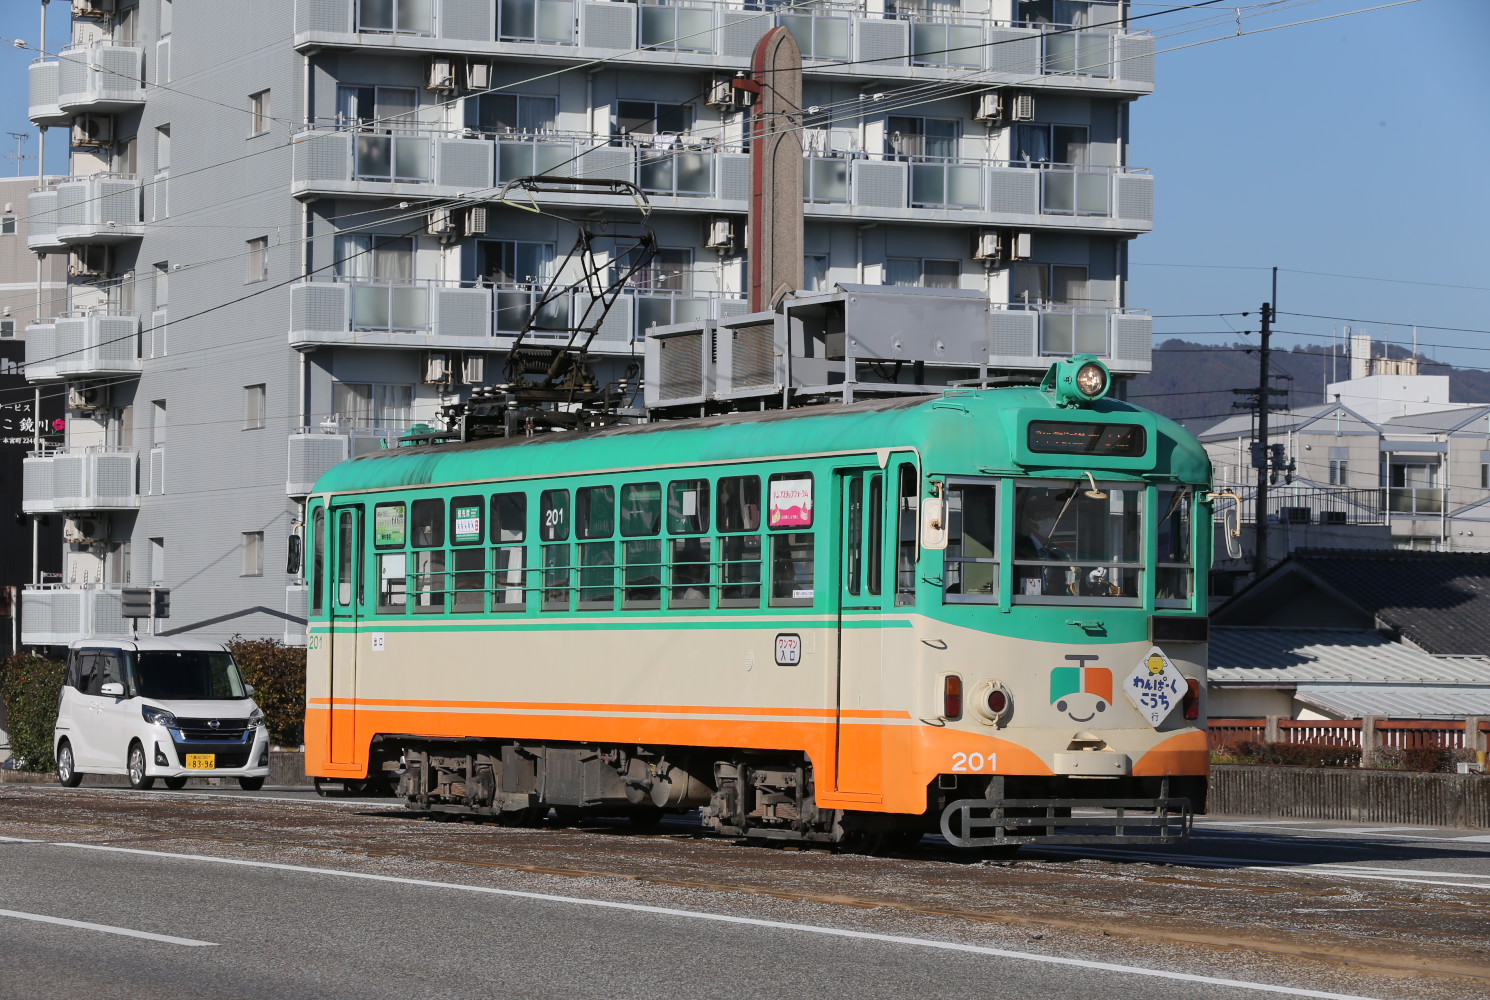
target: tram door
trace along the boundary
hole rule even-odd
[[[331,507],[332,537],[330,627],[328,638],[330,670],[329,758],[332,763],[350,763],[355,761],[355,709],[357,664],[358,618],[364,588],[362,567],[363,511],[361,506]]]
[[[885,474],[879,469],[839,470],[837,488],[839,537],[838,558],[837,756],[836,787],[839,791],[878,794],[882,792],[883,744],[883,652],[880,621],[886,607],[887,593],[894,592],[885,579]]]

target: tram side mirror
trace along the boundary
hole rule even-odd
[[[940,551],[946,549],[948,542],[948,535],[945,517],[945,501],[940,497],[922,497],[920,506],[921,520],[921,544],[924,549]]]
[[[288,537],[286,573],[293,576],[300,574],[302,563],[302,556],[301,539],[298,534],[293,533]]]

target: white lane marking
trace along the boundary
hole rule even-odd
[[[1266,872],[1290,872],[1446,886],[1461,888],[1490,888],[1490,883],[1446,882],[1440,879],[1490,879],[1486,873],[1467,873],[1368,867],[1335,863],[1279,861],[1263,865],[1252,859],[1130,851],[1107,848],[1064,848],[1040,845],[1039,849],[1044,852],[1106,857],[1131,860],[1160,862],[1173,865],[1187,865]]]
[[[1481,835],[1475,836],[1444,838],[1453,842],[1464,843],[1490,843],[1490,835]]]
[[[1196,821],[1195,826],[1275,826],[1298,825],[1310,822],[1310,820],[1269,820],[1265,821],[1221,820],[1209,820],[1205,821]]]
[[[1432,827],[1412,827],[1400,826],[1350,827],[1324,828],[1312,829],[1309,833],[1316,833],[1358,835],[1368,834],[1395,833],[1399,834],[1403,831],[1426,830],[1436,829]]]
[[[0,916],[77,928],[183,946],[217,946],[217,943],[135,930],[127,928],[17,911],[0,909]]]
[[[827,927],[597,899],[489,887],[286,864],[108,846],[0,837],[0,841],[40,844],[61,847],[341,877],[396,884],[643,913],[844,938],[982,955],[1046,964],[1113,972],[1324,1000],[1371,1000],[1358,996],[1109,963],[1014,951],[960,943]]]

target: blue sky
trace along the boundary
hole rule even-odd
[[[1425,355],[1462,366],[1490,369],[1490,196],[1490,62],[1483,49],[1490,32],[1488,0],[1425,0],[1308,24],[1259,30],[1379,6],[1380,0],[1287,0],[1244,5],[1239,38],[1234,4],[1155,17],[1138,23],[1158,36],[1157,91],[1133,105],[1131,164],[1154,170],[1158,211],[1155,231],[1132,243],[1130,304],[1155,314],[1156,342],[1175,335],[1215,343],[1237,339],[1229,331],[1256,330],[1256,308],[1271,295],[1271,268],[1279,267],[1277,344],[1324,343],[1344,327],[1410,345],[1414,323]],[[26,67],[36,54],[0,42],[0,126],[33,134],[23,149],[34,157],[38,142],[26,119]],[[0,36],[38,43],[39,5],[28,0],[0,0]],[[69,2],[54,0],[48,46],[57,49],[67,39]],[[50,171],[65,170],[65,140],[53,130],[47,156]],[[1134,15],[1178,6],[1135,2]],[[0,133],[0,153],[14,153],[15,139]],[[16,174],[14,160],[0,160],[0,175]],[[35,173],[35,159],[24,161],[23,173]]]

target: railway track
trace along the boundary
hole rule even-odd
[[[1300,864],[1297,860],[1137,855],[1033,850],[1013,861],[983,858],[925,841],[914,851],[888,857],[864,857],[803,848],[776,849],[705,836],[678,822],[644,833],[622,822],[524,828],[433,821],[395,806],[365,803],[9,786],[0,789],[0,836],[259,857],[309,854],[321,865],[370,867],[393,862],[458,872],[517,872],[543,877],[644,884],[687,891],[726,893],[1019,928],[1033,941],[1052,934],[1185,946],[1333,963],[1398,979],[1420,977],[1437,985],[1423,997],[1483,996],[1490,988],[1490,874],[1402,872],[1372,864]]]

